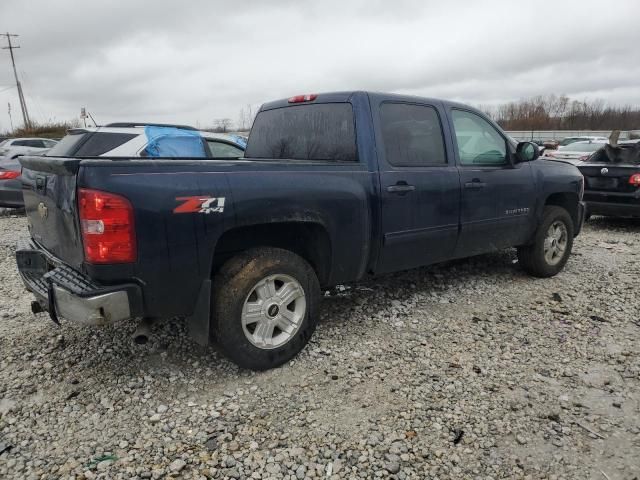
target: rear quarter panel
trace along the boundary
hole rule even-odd
[[[111,265],[85,265],[85,269],[90,276],[101,283],[119,283],[127,279],[134,278],[142,285],[146,311],[149,316],[166,317],[188,313],[193,306],[202,279],[209,274],[207,263],[212,241],[234,222],[233,204],[228,205],[222,213],[198,214],[173,214],[174,210],[185,201],[175,199],[189,196],[212,197],[228,197],[229,189],[225,175],[218,172],[207,171],[206,166],[166,161],[144,161],[85,162],[81,168],[77,186],[120,194],[130,201],[134,209],[137,249],[137,260],[136,264]]]

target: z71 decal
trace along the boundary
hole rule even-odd
[[[191,197],[177,197],[176,201],[182,202],[179,206],[174,209],[172,213],[202,213],[206,214],[213,213],[221,213],[224,211],[225,197],[189,196]]]

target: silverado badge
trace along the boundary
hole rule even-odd
[[[43,202],[40,202],[38,205],[37,209],[39,214],[42,219],[46,219],[48,215],[48,209]]]

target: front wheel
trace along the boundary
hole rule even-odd
[[[571,253],[574,235],[574,226],[571,216],[564,208],[556,206],[546,206],[543,215],[543,219],[536,232],[532,244],[518,248],[518,259],[524,270],[535,277],[550,277],[555,275],[563,269]]]
[[[295,357],[307,343],[316,328],[320,290],[317,276],[309,264],[301,257],[289,251],[276,248],[261,247],[248,250],[226,262],[215,277],[212,309],[215,332],[218,344],[223,353],[240,366],[254,370],[264,370],[276,367]]]

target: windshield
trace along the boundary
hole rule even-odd
[[[594,152],[604,146],[604,143],[574,143],[569,145],[562,148],[561,151],[570,152]]]
[[[584,138],[574,137],[568,137],[564,139],[559,143],[559,146],[566,146],[573,143],[580,141],[584,141],[585,140]]]

